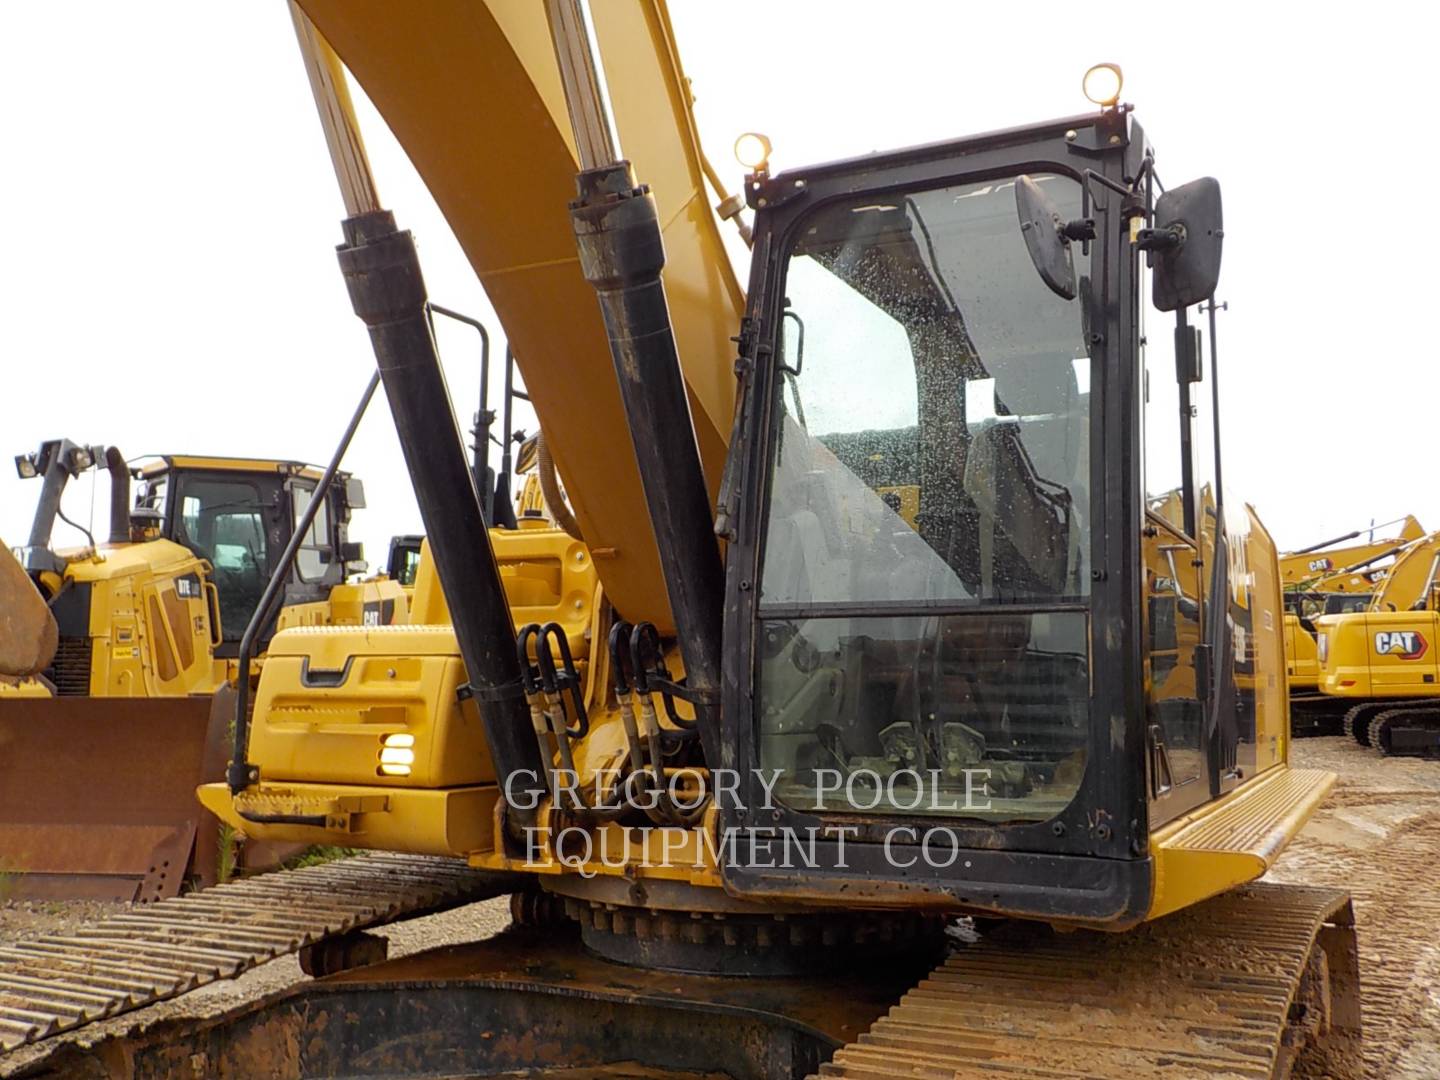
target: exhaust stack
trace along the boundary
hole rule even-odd
[[[111,477],[110,496],[110,527],[109,544],[126,544],[130,537],[130,497],[131,485],[128,464],[118,448],[112,446],[107,448],[105,457],[106,465]]]

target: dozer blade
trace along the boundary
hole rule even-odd
[[[212,881],[218,850],[218,822],[199,806],[193,791],[200,782],[222,777],[226,760],[226,717],[220,709],[212,719],[211,697],[163,699],[73,698],[0,700],[0,869],[8,898],[91,899],[151,901],[177,895],[187,874]]]
[[[0,676],[23,678],[40,672],[49,664],[58,644],[57,627],[52,614],[27,574],[7,550],[0,552]]]

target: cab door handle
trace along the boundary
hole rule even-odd
[[[210,636],[212,648],[219,648],[223,641],[223,627],[221,621],[219,597],[218,588],[214,582],[206,580],[203,584],[210,617]]]

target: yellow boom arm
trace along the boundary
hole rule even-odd
[[[437,0],[419,6],[376,0],[301,0],[301,6],[378,108],[432,192],[483,285],[504,327],[609,598],[628,620],[651,620],[664,632],[673,628],[654,539],[595,293],[580,271],[567,205],[574,198],[577,161],[543,2]],[[706,195],[703,164],[689,99],[663,0],[608,0],[592,10],[621,146],[658,198],[667,255],[665,278],[701,458],[712,495],[718,487],[733,410],[732,341],[744,303]]]

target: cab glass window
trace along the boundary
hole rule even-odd
[[[262,496],[257,486],[249,480],[217,477],[183,476],[179,485],[175,528],[177,541],[212,563],[214,579],[219,594],[223,637],[229,641],[239,640],[261,598],[270,573],[271,561]]]
[[[1071,245],[1081,299],[1066,301],[1050,291],[1034,269],[1020,228],[1012,177],[828,204],[800,223],[784,267],[785,326],[776,391],[759,606],[761,651],[757,696],[762,767],[780,770],[782,796],[807,807],[834,771],[857,779],[841,810],[956,814],[998,820],[1044,820],[1069,803],[1084,772],[1089,710],[1090,474],[1090,373],[1083,310],[1091,291],[1088,255]],[[1032,176],[1064,216],[1080,217],[1081,188],[1068,176]],[[953,808],[968,786],[971,797],[962,811]]]
[[[333,554],[330,547],[329,508],[327,502],[322,502],[297,552],[296,563],[301,579],[307,582],[317,582],[324,579]],[[296,484],[292,489],[292,498],[294,521],[297,527],[314,494],[313,487]]]

